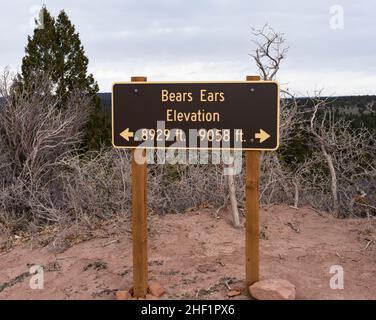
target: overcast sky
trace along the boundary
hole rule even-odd
[[[128,81],[131,75],[146,75],[150,81],[197,80],[243,80],[246,75],[258,72],[248,53],[254,48],[251,38],[251,27],[262,27],[266,22],[276,30],[284,33],[289,49],[287,58],[281,69],[278,80],[291,90],[301,95],[312,94],[315,90],[323,89],[326,95],[376,94],[376,2],[371,0],[358,1],[348,0],[283,1],[277,0],[143,0],[129,1],[121,0],[93,1],[85,0],[75,1],[71,0],[59,1],[16,0],[12,1],[2,1],[0,15],[0,69],[9,66],[13,72],[19,71],[28,35],[32,33],[31,23],[36,7],[45,3],[52,14],[56,16],[62,8],[66,11],[79,32],[90,62],[89,69],[98,81],[101,91],[109,91],[113,81]],[[333,5],[340,5],[344,12],[343,29],[340,20],[340,11]]]

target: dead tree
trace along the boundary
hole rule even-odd
[[[261,30],[252,28],[252,33],[256,47],[253,53],[250,55],[255,62],[262,80],[274,80],[280,67],[280,65],[288,50],[288,48],[284,46],[284,41],[283,34],[278,33],[266,25]],[[236,198],[236,191],[233,177],[228,176],[228,186],[230,194],[231,205],[233,218],[233,222],[236,227],[239,226],[239,219],[238,206]],[[277,166],[281,168],[277,155],[273,152],[274,161]],[[290,115],[286,117],[286,119],[293,118],[293,113],[297,110],[289,110]],[[261,165],[263,162],[263,154],[260,159]],[[284,187],[284,183],[280,185]]]
[[[262,80],[271,80],[275,79],[278,71],[279,71],[281,62],[285,57],[288,51],[288,47],[285,46],[285,42],[284,35],[275,31],[266,24],[260,29],[252,28],[252,32],[254,39],[253,41],[256,46],[254,52],[250,55],[254,60],[259,71],[260,76]]]
[[[333,163],[333,159],[331,154],[328,149],[332,146],[332,141],[329,140],[326,128],[326,118],[328,112],[324,111],[324,115],[322,120],[318,125],[317,114],[320,107],[325,107],[326,101],[324,100],[315,101],[314,108],[310,121],[310,132],[316,139],[316,141],[324,157],[331,176],[331,188],[333,212],[336,217],[339,217],[340,211],[338,196],[337,174]]]
[[[253,39],[255,46],[254,52],[250,54],[256,65],[259,73],[262,80],[275,80],[281,65],[287,54],[288,48],[285,44],[285,39],[283,34],[277,32],[265,24],[261,29],[252,29]],[[278,194],[277,199],[282,200],[290,197],[291,193],[287,183],[290,175],[280,160],[278,152],[270,152],[266,154],[262,153],[261,162],[264,168],[262,177],[263,181],[261,188],[261,196],[267,203],[271,203],[273,198]],[[282,97],[280,102],[281,106],[280,122],[280,145],[287,145],[291,139],[291,132],[293,127],[298,124],[301,119],[298,103],[294,96],[287,90],[281,89]]]
[[[332,199],[332,212],[338,217],[345,214],[340,209],[350,212],[352,207],[356,202],[350,200],[355,197],[354,190],[359,194],[364,194],[363,185],[368,186],[373,184],[376,174],[374,136],[365,128],[353,129],[350,122],[341,118],[337,118],[333,112],[327,108],[328,99],[318,98],[313,99],[313,111],[310,119],[309,132],[313,135],[315,146],[321,154],[325,162],[330,175],[330,187]]]

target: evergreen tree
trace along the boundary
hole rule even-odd
[[[32,37],[28,36],[28,43],[25,49],[26,54],[22,61],[22,76],[19,77],[21,84],[30,87],[37,73],[47,73],[49,76],[53,85],[54,93],[60,96],[63,106],[70,91],[77,89],[91,97],[92,105],[92,109],[89,121],[86,128],[83,144],[88,149],[98,149],[103,145],[108,145],[110,142],[110,124],[109,120],[102,111],[99,97],[97,96],[99,89],[98,85],[94,79],[92,74],[88,74],[88,59],[86,55],[78,33],[76,32],[75,28],[64,11],[60,12],[56,21],[51,16],[46,7],[42,7],[43,25],[42,29],[35,29]]]
[[[109,144],[110,138],[110,123],[108,118],[103,114],[99,97],[97,96],[99,89],[97,82],[94,79],[92,74],[88,74],[88,60],[78,34],[65,12],[61,11],[55,23],[58,45],[56,71],[58,80],[57,85],[57,91],[61,96],[65,96],[70,91],[75,88],[79,89],[92,97],[92,102],[93,110],[86,129],[84,140],[84,145],[91,149],[99,149],[104,144]]]
[[[79,88],[87,93],[93,95],[98,93],[98,86],[93,77],[92,74],[88,74],[88,59],[86,56],[78,34],[65,12],[61,11],[55,23],[57,38],[58,49],[56,53],[56,62],[57,62],[55,71],[58,79],[57,88],[59,94],[64,95],[71,90],[75,88]]]
[[[54,68],[56,64],[57,40],[57,36],[55,26],[55,20],[51,16],[47,9],[43,6],[41,15],[43,18],[43,29],[35,28],[32,37],[28,35],[28,43],[25,49],[26,54],[22,61],[22,65],[21,69],[22,73],[22,80],[24,84],[31,84],[37,73],[42,71],[50,75],[52,82],[56,82],[56,76],[54,73]]]

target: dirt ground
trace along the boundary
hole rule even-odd
[[[261,210],[261,260],[260,279],[277,278],[287,279],[297,286],[297,299],[376,299],[376,222],[367,220],[337,220],[325,213],[320,213],[308,208],[294,209],[287,206],[273,206]],[[243,288],[242,294],[230,299],[247,299],[244,288],[244,228],[234,229],[231,225],[228,212],[222,210],[216,215],[216,209],[201,209],[203,210],[152,218],[153,227],[149,240],[149,279],[159,281],[167,291],[162,298],[167,299],[228,299],[226,294],[230,289]],[[52,249],[50,245],[44,247],[35,245],[35,239],[22,242],[7,252],[0,253],[0,299],[114,299],[114,292],[132,287],[132,248],[129,232],[109,232],[106,237],[95,238],[75,244],[63,252]],[[34,264],[42,265],[44,269],[44,290],[29,289],[30,278],[29,267]],[[333,275],[328,271],[332,265],[341,265],[344,269],[344,290],[332,290],[328,283]]]

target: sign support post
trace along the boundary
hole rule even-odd
[[[246,279],[247,291],[249,286],[258,281],[259,281],[259,175],[260,155],[260,151],[246,150],[245,153],[246,163],[245,174],[246,172],[245,197],[245,212],[246,220],[245,224],[246,232],[245,238],[246,244],[245,243],[246,267]],[[261,77],[257,76],[247,76],[246,81],[259,81]]]
[[[148,269],[147,246],[147,167],[146,158],[143,164],[138,163],[136,158],[138,154],[146,156],[146,149],[132,149],[132,218],[133,250],[133,290],[135,298],[145,297],[148,289]],[[144,77],[132,77],[131,82],[146,82],[148,78]]]

